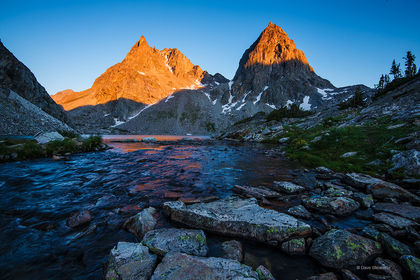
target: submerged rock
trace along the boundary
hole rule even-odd
[[[111,251],[109,258],[108,265],[104,278],[107,280],[113,280],[117,279],[126,280],[132,280],[143,279],[145,280],[150,279],[157,260],[157,256],[149,253],[148,248],[138,243],[119,242]]]
[[[185,253],[190,255],[203,256],[207,256],[207,246],[206,237],[202,230],[179,229],[173,228],[165,228],[150,231],[146,233],[142,241],[142,244],[148,247],[152,252],[157,254],[163,256],[169,252],[178,252]]]
[[[303,237],[311,234],[311,226],[289,215],[272,210],[263,208],[258,205],[256,199],[253,198],[245,200],[233,197],[223,199],[208,203],[201,203],[188,206],[179,201],[175,202],[165,202],[164,209],[166,213],[172,220],[189,226],[206,230],[224,235],[241,237],[255,240],[269,244],[275,244],[294,237]]]
[[[150,208],[145,209],[139,213],[133,216],[126,220],[123,226],[126,230],[132,233],[136,236],[138,240],[141,240],[145,234],[149,231],[154,229],[157,223],[156,219],[152,216],[156,213],[156,209],[152,207],[148,207]]]
[[[222,243],[222,246],[223,258],[232,259],[241,262],[243,258],[243,250],[241,242],[234,240],[229,240],[231,241],[226,241]]]
[[[73,214],[72,216],[68,218],[66,222],[67,226],[74,228],[90,222],[92,219],[92,217],[90,211],[86,210],[83,210]]]
[[[235,185],[232,189],[233,192],[246,196],[250,197],[254,197],[258,199],[267,198],[273,198],[278,197],[281,195],[280,194],[274,191],[256,187]]]
[[[151,280],[172,280],[170,279],[176,280],[181,279],[185,280],[218,279],[259,279],[257,274],[252,268],[237,261],[228,259],[211,257],[207,258],[203,257],[191,256],[186,254],[175,252],[170,252],[164,257],[162,261],[157,267],[152,276]]]
[[[360,207],[359,203],[350,198],[346,197],[331,197],[319,196],[315,196],[310,198],[303,200],[303,203],[307,208],[315,210],[321,213],[326,213],[341,216],[349,215]]]
[[[300,192],[306,189],[304,187],[290,182],[284,181],[274,181],[273,184],[274,184],[271,188],[277,191],[290,194]]]
[[[371,260],[382,252],[380,243],[374,241],[364,237],[342,230],[337,230],[333,229],[315,240],[310,250],[309,254],[325,266],[339,269],[356,265],[361,265]]]

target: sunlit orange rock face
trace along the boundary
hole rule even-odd
[[[252,48],[248,55],[247,60],[243,66],[246,68],[256,64],[265,65],[279,64],[284,62],[296,60],[301,62],[306,65],[308,65],[311,71],[313,71],[306,58],[303,51],[297,49],[295,44],[282,29],[282,28],[270,22],[266,29],[263,31],[258,39],[251,48]]]
[[[143,35],[137,43],[133,46],[123,61],[109,68],[99,77],[95,81],[91,88],[80,92],[75,92],[71,90],[62,91],[52,96],[55,102],[63,106],[64,110],[71,110],[82,106],[102,104],[119,99],[127,99],[146,104],[153,104],[166,97],[175,91],[187,88],[198,88],[202,85],[200,82],[207,73],[198,66],[191,63],[191,61],[177,49],[164,49],[160,51],[155,48],[151,48],[146,41]]]

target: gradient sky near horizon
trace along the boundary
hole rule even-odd
[[[337,87],[361,83],[371,87],[375,84],[382,73],[387,73],[393,58],[403,64],[402,58],[409,49],[418,57],[416,65],[420,65],[420,30],[419,26],[420,0],[399,1],[391,0],[318,1],[314,0],[288,1],[191,1],[187,0],[173,1],[99,1],[63,0],[47,1],[1,0],[0,19],[0,39],[7,48],[34,73],[38,80],[50,94],[70,88],[76,91],[87,89],[106,69],[122,60],[141,35],[145,36],[149,44],[158,48],[177,48],[193,62],[212,74],[219,72],[232,80],[243,52],[253,43],[270,21],[283,28],[299,49],[303,50],[309,62],[318,75],[329,80]]]

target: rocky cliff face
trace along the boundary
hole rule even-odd
[[[0,87],[11,90],[52,116],[64,122],[68,121],[65,113],[62,108],[53,101],[43,86],[39,84],[33,73],[21,62],[0,42]]]
[[[189,59],[177,49],[164,49],[160,51],[149,46],[143,36],[135,43],[123,61],[109,68],[106,72],[96,79],[93,85],[90,89],[80,92],[69,90],[62,91],[53,96],[53,99],[65,109],[69,111],[71,117],[82,126],[87,123],[84,117],[95,116],[95,123],[87,124],[91,129],[106,128],[126,121],[131,117],[138,114],[146,106],[157,103],[177,91],[184,89],[197,89],[203,87],[202,82],[211,83],[218,79],[223,81],[224,77],[212,76],[198,66],[191,63]]]
[[[73,130],[67,124],[69,121],[66,114],[62,108],[53,101],[46,91],[43,86],[39,84],[32,72],[22,63],[0,42],[0,120],[0,135],[33,135],[40,132],[45,132],[53,130]]]

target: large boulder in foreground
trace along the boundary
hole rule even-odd
[[[164,205],[164,211],[172,220],[189,226],[217,233],[223,235],[235,236],[267,243],[272,245],[276,245],[280,242],[296,237],[303,237],[311,234],[311,226],[289,215],[272,210],[263,208],[258,205],[255,198],[247,199],[243,200],[235,197],[231,197],[208,203],[200,203],[187,206],[183,203],[179,201],[173,202],[166,202]]]
[[[228,259],[211,257],[209,258],[192,256],[181,253],[171,252],[166,255],[156,269],[151,279],[154,280],[159,280],[163,279],[167,280],[174,279],[192,280],[211,279],[259,279],[258,275],[252,268],[237,261]]]
[[[381,244],[372,240],[349,232],[344,230],[337,230],[333,229],[315,240],[310,250],[309,254],[317,260],[323,265],[327,267],[339,269],[356,265],[361,265],[371,260],[377,256],[382,252],[381,248]]]
[[[179,229],[173,228],[166,228],[154,230],[147,232],[142,241],[142,243],[146,246],[153,252],[163,257],[167,252],[178,252],[185,253],[190,255],[203,256],[207,256],[207,247],[206,238],[202,230]]]
[[[109,258],[108,266],[104,278],[107,280],[114,280],[118,279],[125,280],[145,280],[150,279],[157,260],[157,256],[149,253],[148,248],[138,243],[119,242],[111,251]]]

